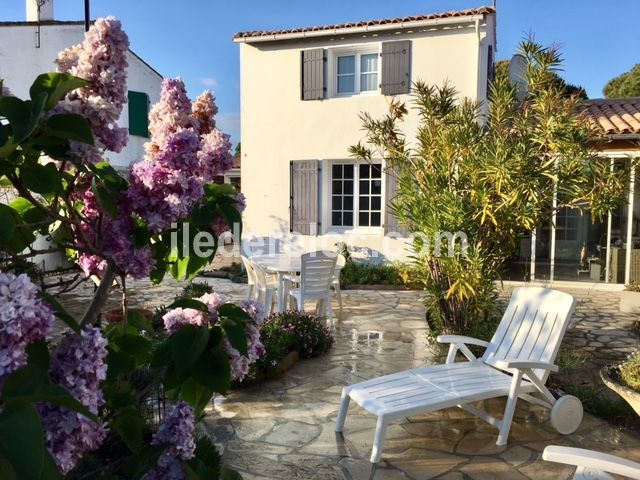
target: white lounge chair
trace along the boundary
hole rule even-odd
[[[640,463],[635,462],[611,455],[585,449],[557,446],[549,446],[545,448],[542,456],[544,460],[559,463],[576,466],[577,468],[572,480],[614,480],[610,473],[628,478],[640,480]]]
[[[389,422],[404,417],[451,407],[457,406],[479,417],[499,429],[497,445],[506,445],[516,404],[518,398],[552,408],[551,421],[561,434],[569,434],[577,429],[582,419],[582,405],[576,397],[564,396],[557,400],[544,385],[550,372],[557,371],[554,361],[564,334],[575,307],[573,296],[555,290],[532,287],[514,289],[510,302],[492,339],[488,342],[468,337],[449,335],[437,337],[439,342],[451,344],[446,363],[409,370],[369,380],[343,388],[335,432],[342,432],[350,400],[378,417],[370,461],[376,463],[380,460],[386,428]],[[469,404],[473,402],[501,396],[508,397],[503,419],[496,418]],[[475,357],[466,344],[487,347],[481,359]],[[470,362],[453,363],[459,350]],[[534,391],[541,394],[543,399],[533,396]]]

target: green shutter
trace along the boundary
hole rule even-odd
[[[129,124],[129,134],[148,138],[149,136],[148,126],[149,122],[149,108],[150,102],[149,97],[145,92],[129,91],[128,96]]]

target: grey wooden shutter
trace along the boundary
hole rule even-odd
[[[319,206],[318,192],[319,170],[318,171],[319,163],[317,160],[290,161],[290,231],[306,235],[316,235],[318,230]]]
[[[397,184],[398,180],[395,173],[391,169],[387,168],[385,171],[385,205],[384,230],[385,235],[394,232],[398,232],[405,238],[408,234],[408,230],[405,225],[400,223],[396,216],[392,214],[391,202],[397,195],[398,186]]]
[[[410,54],[411,42],[407,40],[403,41],[382,42],[381,65],[381,91],[383,95],[392,95],[409,93],[411,85],[410,72]]]
[[[319,100],[324,98],[325,86],[324,87],[325,53],[324,49],[320,48],[318,49],[304,50],[301,52],[302,62],[302,100]]]

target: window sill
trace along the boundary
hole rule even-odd
[[[352,97],[366,97],[377,96],[381,95],[380,90],[374,90],[376,91],[371,91],[352,93],[336,93],[329,97],[331,99],[354,98]]]
[[[384,235],[384,231],[383,227],[364,227],[348,228],[334,227],[330,227],[327,231],[322,234],[327,235],[368,235],[375,236]]]

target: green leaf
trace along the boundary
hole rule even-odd
[[[129,373],[135,368],[136,362],[134,358],[125,352],[113,350],[111,347],[108,347],[108,352],[106,360],[107,366],[107,380],[111,381],[117,378],[119,375]]]
[[[21,100],[16,97],[0,97],[0,115],[6,117],[10,124],[14,143],[19,143],[31,135],[35,129],[42,115],[44,104],[46,100],[46,96],[39,95],[33,101],[25,101]]]
[[[5,404],[3,410],[0,414],[0,444],[2,456],[7,460],[15,473],[16,478],[21,480],[34,479],[40,479],[43,470],[45,453],[44,438],[39,416],[33,406],[26,402],[18,402],[10,404]]]
[[[151,359],[152,345],[150,341],[138,335],[126,334],[119,337],[115,340],[116,345],[120,348],[120,351],[133,357],[140,363],[144,363]]]
[[[52,295],[44,291],[40,291],[39,296],[49,304],[52,308],[56,316],[66,324],[70,328],[76,333],[80,333],[80,325],[76,321]]]
[[[231,384],[231,370],[228,355],[225,351],[219,348],[205,351],[198,359],[190,371],[191,377],[201,385],[212,391],[222,394],[226,394]]]
[[[26,165],[20,167],[20,178],[26,187],[33,192],[41,194],[62,193],[63,189],[62,183],[58,171],[53,163],[49,163],[45,165],[37,163]]]
[[[232,303],[228,303],[219,307],[217,312],[219,317],[229,318],[241,323],[244,323],[253,321],[250,315],[237,305]]]
[[[201,301],[195,299],[189,298],[180,298],[172,303],[168,308],[169,310],[177,308],[185,308],[197,310],[205,313],[209,315],[209,307]]]
[[[90,145],[94,145],[94,137],[90,126],[87,120],[79,114],[58,114],[50,117],[47,121],[46,126],[47,132],[60,138],[73,140]]]
[[[15,232],[16,228],[16,224],[14,216],[10,212],[5,209],[1,209],[0,212],[0,243],[3,244],[9,241],[13,236]]]
[[[118,208],[119,194],[115,194],[110,191],[103,186],[99,185],[94,177],[92,180],[92,191],[94,194],[98,203],[112,218],[116,219],[118,214]]]
[[[49,352],[47,344],[45,340],[40,340],[33,342],[27,346],[26,350],[28,357],[28,364],[37,366],[45,371],[48,371],[50,366],[50,359]]]
[[[15,472],[13,468],[9,462],[5,457],[4,453],[0,448],[0,478],[4,480],[18,480]]]
[[[44,370],[36,365],[27,365],[14,372],[6,381],[2,391],[2,399],[6,405],[22,402],[34,403],[41,402],[52,403],[82,414],[95,421],[97,417],[71,395],[68,391],[51,381],[48,372]]]
[[[140,331],[145,331],[151,334],[154,334],[153,328],[150,322],[144,315],[139,312],[135,310],[129,310],[127,314],[127,320],[129,325],[133,326]]]
[[[209,340],[209,330],[206,328],[198,328],[192,325],[186,325],[176,332],[171,337],[173,362],[179,374],[185,372],[193,365],[204,350]]]
[[[229,318],[225,318],[219,323],[232,346],[242,355],[246,357],[248,356],[248,348],[246,334],[244,330],[244,326],[240,323]]]
[[[172,357],[172,341],[168,339],[158,345],[154,351],[152,360],[151,365],[155,368],[169,365]]]
[[[189,256],[185,258],[176,260],[170,264],[170,272],[176,280],[182,280],[186,279],[189,260]]]
[[[106,161],[103,161],[95,165],[88,165],[88,167],[102,182],[107,189],[116,192],[120,192],[127,189],[128,185],[126,180]]]
[[[147,445],[137,454],[133,455],[123,470],[125,475],[129,478],[137,480],[150,470],[157,464],[158,460],[166,448],[166,445]]]
[[[56,464],[49,452],[45,449],[44,456],[43,468],[40,480],[56,480],[62,478],[60,474]]]
[[[49,110],[55,106],[66,94],[78,88],[86,86],[90,84],[89,82],[74,76],[64,73],[49,72],[38,76],[30,88],[30,95],[33,100],[42,93],[46,93],[47,100],[44,109]]]
[[[238,474],[238,472],[225,467],[223,467],[221,472],[220,479],[221,480],[243,480],[243,478],[239,472]]]
[[[123,441],[132,452],[137,453],[141,452],[143,445],[143,431],[144,421],[133,406],[118,414],[115,419],[111,424],[113,428],[118,434]]]
[[[204,409],[213,397],[214,391],[197,383],[194,379],[190,378],[183,382],[180,391],[180,398],[186,401],[193,407],[195,416],[197,419],[201,416]]]
[[[42,223],[49,218],[44,212],[32,204],[30,201],[23,197],[18,197],[8,204],[12,208],[21,216],[25,223]]]

